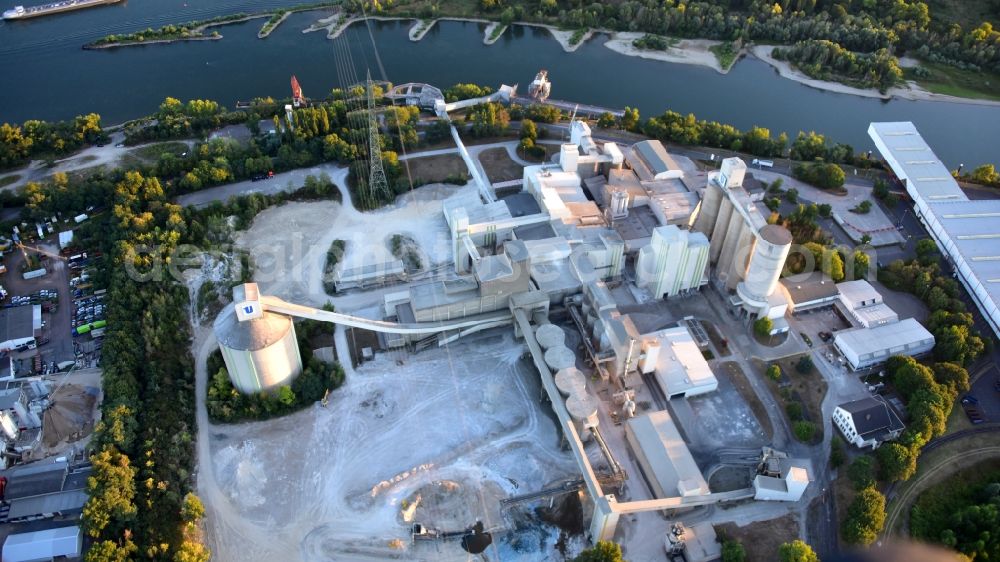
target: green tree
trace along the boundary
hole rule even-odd
[[[521,122],[520,135],[520,139],[529,139],[532,141],[536,141],[538,137],[537,129],[535,123],[529,119],[523,119]]]
[[[599,541],[595,546],[586,549],[573,559],[573,562],[623,562],[621,549],[619,545],[610,541]]]
[[[137,548],[127,535],[121,544],[111,540],[103,540],[94,542],[87,550],[84,557],[85,562],[131,562],[134,558]]]
[[[846,517],[841,526],[842,535],[845,541],[852,544],[857,544],[866,546],[874,542],[884,527],[885,515],[885,497],[873,486],[869,486],[859,492],[849,507]]]
[[[830,204],[823,203],[818,205],[818,215],[824,218],[828,218],[831,216],[832,208]]]
[[[779,548],[779,558],[780,562],[820,562],[818,557],[809,544],[801,540],[795,540],[791,542],[782,544]]]
[[[211,558],[211,552],[201,543],[189,540],[184,540],[174,555],[174,562],[208,562]]]
[[[917,455],[920,453],[899,443],[892,442],[884,444],[877,449],[876,454],[878,461],[880,478],[891,482],[908,480],[915,472],[917,468]]]
[[[848,467],[847,472],[848,478],[856,489],[860,490],[868,487],[874,485],[874,465],[872,457],[864,455],[856,458]]]
[[[599,117],[597,123],[597,127],[600,128],[609,129],[615,127],[616,121],[614,115],[609,112],[603,112]]]
[[[205,509],[199,497],[191,491],[184,496],[181,508],[181,519],[186,523],[197,523],[205,516]]]
[[[757,335],[761,337],[768,337],[773,329],[773,321],[769,318],[765,316],[758,319],[754,322],[754,330]]]
[[[771,364],[767,369],[766,375],[772,380],[776,382],[780,381],[782,375],[780,366],[776,364]]]
[[[628,131],[637,131],[640,121],[639,109],[626,106],[621,120],[621,128]]]

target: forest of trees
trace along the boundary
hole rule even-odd
[[[962,553],[974,560],[1000,560],[1000,485],[1000,472],[994,465],[993,470],[965,470],[923,492],[912,509],[910,523],[911,534],[916,538],[945,545]]]
[[[772,54],[774,58],[791,62],[808,76],[823,80],[839,80],[854,83],[863,88],[875,88],[884,93],[889,88],[901,82],[903,78],[903,72],[897,60],[885,47],[870,54],[858,54],[828,40],[819,39],[799,42],[789,48],[775,48]]]
[[[99,115],[91,113],[86,115],[78,116],[72,121],[52,122],[29,120],[20,125],[5,123],[0,124],[0,171],[26,164],[31,158],[44,158],[53,159],[73,152],[88,144],[106,142],[108,137],[101,127],[101,119]]]

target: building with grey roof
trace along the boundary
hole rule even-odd
[[[811,273],[795,275],[780,279],[780,285],[787,298],[789,311],[794,314],[833,306],[839,297],[838,285],[827,275],[820,271],[815,271]]]
[[[876,395],[842,404],[835,409],[832,417],[833,421],[847,441],[860,448],[876,448],[883,442],[897,438],[903,430],[904,425],[895,412],[885,401],[881,396]]]
[[[934,153],[911,122],[871,123],[868,132],[882,156],[905,187],[914,204],[914,211],[955,269],[957,275],[988,322],[996,335],[1000,336],[1000,253],[996,248],[996,241],[1000,236],[1000,200],[969,200],[947,168]]]
[[[39,305],[29,305],[27,306],[17,306],[0,310],[0,350],[11,350],[34,340],[35,330],[40,328],[40,314],[41,310]],[[36,326],[36,308],[38,319]]]
[[[665,411],[659,411],[629,419],[626,423],[626,439],[633,452],[647,482],[656,498],[686,497],[710,494],[710,490],[708,485],[669,413]]]

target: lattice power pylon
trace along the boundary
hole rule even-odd
[[[381,153],[381,146],[378,122],[376,117],[372,82],[369,71],[367,75],[366,87],[369,136],[369,156],[370,164],[369,185],[370,193],[378,198],[388,199],[390,195],[388,183],[383,164]]]

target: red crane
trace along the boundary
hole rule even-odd
[[[300,107],[306,105],[306,101],[303,95],[301,86],[299,84],[296,77],[292,75],[291,79],[292,99],[294,107]]]

